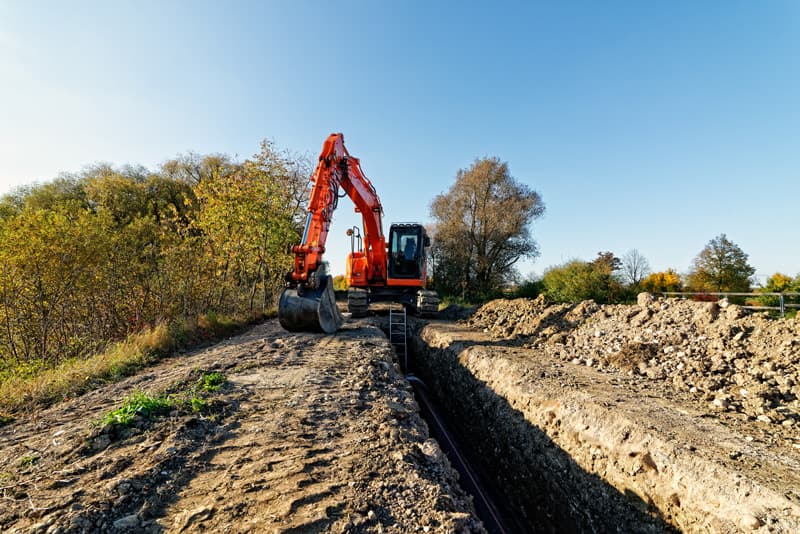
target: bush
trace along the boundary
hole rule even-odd
[[[344,275],[338,275],[333,278],[333,285],[334,291],[346,291],[349,289],[349,285],[347,279]]]
[[[612,279],[610,274],[601,269],[594,263],[590,263],[579,260],[572,260],[560,266],[550,268],[545,273],[542,281],[547,297],[556,302],[576,302],[592,299],[599,303],[607,303],[612,292]]]
[[[514,298],[535,298],[546,291],[546,289],[542,279],[527,279],[517,287],[512,296]]]

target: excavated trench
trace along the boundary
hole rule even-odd
[[[409,328],[409,371],[425,384],[422,399],[417,385],[417,399],[431,430],[461,475],[461,486],[473,496],[478,514],[490,532],[662,532],[675,530],[659,517],[648,512],[648,504],[633,494],[620,493],[597,476],[584,470],[542,430],[528,422],[523,414],[459,363],[457,352],[432,348],[419,334],[420,325],[411,321]],[[458,450],[441,443],[439,426],[443,426],[452,438]],[[439,421],[431,421],[428,405],[438,414]],[[482,502],[485,497],[493,508],[488,513]],[[470,472],[465,476],[462,460]]]
[[[395,347],[399,364],[413,390],[415,399],[419,407],[419,414],[427,424],[430,435],[436,440],[452,466],[459,474],[459,485],[472,499],[476,514],[490,534],[507,534],[526,531],[526,527],[504,503],[504,496],[491,484],[483,465],[477,461],[472,448],[463,442],[464,436],[454,434],[455,428],[449,415],[442,411],[439,403],[429,390],[426,384],[415,372],[413,345],[407,335],[405,347],[397,346],[391,334],[388,320],[379,320],[380,327]],[[408,329],[409,335],[414,330]]]
[[[462,367],[458,369],[445,359],[438,358],[419,336],[420,322],[410,319],[408,331],[407,358],[398,353],[398,360],[415,393],[422,418],[459,475],[461,488],[472,496],[477,515],[491,534],[554,532],[606,532],[616,530],[619,524],[606,506],[597,511],[609,521],[597,522],[594,511],[575,507],[574,496],[588,491],[586,481],[580,481],[565,488],[552,480],[566,476],[560,459],[541,461],[540,452],[549,453],[552,445],[541,432],[533,434],[522,416]],[[624,529],[630,532],[657,532],[669,530],[662,524],[656,529],[652,517],[644,515],[640,519],[644,528]],[[636,510],[627,510],[626,523],[630,523],[630,514],[643,515]],[[381,328],[389,335],[388,321],[381,321]],[[589,495],[587,501],[596,503],[596,495]],[[556,468],[557,476],[553,477],[547,470]]]
[[[795,455],[781,454],[765,440],[754,438],[738,427],[728,426],[676,398],[665,397],[633,377],[605,374],[575,363],[566,363],[540,352],[454,323],[409,321],[409,368],[427,384],[427,391],[445,423],[461,446],[461,452],[493,497],[503,521],[511,532],[660,532],[681,531],[725,532],[740,531],[799,532],[800,509],[793,497],[799,475]]]
[[[492,496],[505,532],[614,532],[661,532],[674,530],[666,522],[646,512],[648,503],[620,493],[597,476],[586,472],[542,430],[530,424],[521,413],[458,362],[456,353],[431,348],[414,329],[409,337],[409,366],[427,385],[427,391],[445,423],[461,447],[460,454],[465,457],[483,485],[483,491]]]

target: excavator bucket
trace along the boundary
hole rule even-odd
[[[339,329],[344,321],[335,301],[335,296],[331,275],[322,276],[319,288],[313,290],[303,289],[301,294],[297,289],[288,288],[283,291],[279,300],[278,315],[281,326],[288,331],[299,332],[303,331],[333,333]]]

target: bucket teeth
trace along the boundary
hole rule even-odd
[[[311,290],[303,290],[301,294],[296,288],[288,288],[283,291],[279,300],[278,315],[281,326],[288,331],[297,332],[307,331],[314,332],[334,333],[342,326],[344,319],[337,306],[331,276],[327,275],[321,278],[319,289]]]

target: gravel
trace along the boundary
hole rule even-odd
[[[610,373],[622,373],[668,384],[678,393],[691,397],[707,407],[708,411],[739,413],[767,425],[778,425],[786,429],[796,429],[800,423],[800,322],[796,319],[775,319],[764,313],[749,313],[739,306],[726,302],[700,302],[662,298],[644,293],[639,295],[636,305],[599,305],[590,300],[574,304],[550,304],[542,295],[535,299],[494,300],[483,305],[465,323],[498,339],[514,340],[527,347],[541,349],[568,362],[579,363]]]

